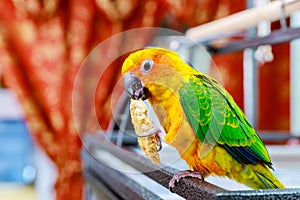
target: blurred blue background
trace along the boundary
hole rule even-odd
[[[27,128],[23,120],[23,115],[22,111],[19,106],[14,95],[9,90],[0,89],[0,183],[13,183],[30,184],[34,182],[36,176],[35,157],[35,149]]]
[[[33,144],[29,135],[26,127],[23,121],[15,119],[16,120],[1,120],[0,123],[0,182],[5,182],[32,183],[34,180],[36,175],[36,171],[34,165],[34,149]]]

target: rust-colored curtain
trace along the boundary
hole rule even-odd
[[[259,96],[258,103],[259,101],[258,108],[259,115],[258,122],[258,129],[263,130],[267,130],[286,131],[290,129],[290,43],[283,43],[283,44],[272,45],[272,52],[274,56],[274,60],[271,62],[260,64],[258,67]],[[272,30],[277,30],[281,28],[279,21],[271,24]],[[287,25],[289,25],[289,20],[287,20]],[[281,144],[282,142],[276,142]]]
[[[243,3],[236,4],[228,0],[208,0],[204,1],[188,0],[147,0],[141,1],[133,0],[6,0],[0,0],[0,64],[3,71],[5,82],[17,95],[25,113],[26,121],[31,133],[37,144],[41,146],[55,164],[58,170],[58,178],[55,186],[57,199],[82,199],[82,180],[80,154],[81,142],[74,124],[72,113],[72,89],[75,77],[80,65],[91,49],[99,43],[114,34],[133,28],[147,26],[164,26],[182,31],[189,27],[200,24],[245,8]],[[103,82],[101,91],[97,96],[97,102],[99,121],[103,128],[107,127],[111,114],[107,105],[110,100],[110,92],[109,88],[115,84],[120,73],[120,65],[115,63],[107,72],[107,77]]]

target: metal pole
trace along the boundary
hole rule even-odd
[[[300,135],[300,55],[299,57],[300,49],[300,39],[296,39],[292,41],[291,40],[290,49],[290,101],[290,126],[291,134],[294,135]],[[292,14],[291,19],[291,27],[300,27],[300,11],[299,11]]]
[[[244,112],[250,123],[254,128],[256,128],[257,120],[256,121],[257,113],[256,115],[257,108],[256,104],[257,100],[256,73],[256,65],[254,59],[254,53],[253,49],[245,49],[243,55],[243,73],[244,99]]]
[[[244,111],[251,125],[255,128],[256,128],[257,120],[256,121],[257,113],[257,108],[256,104],[257,100],[257,76],[256,63],[254,57],[254,50],[250,48],[244,50],[243,55],[243,78],[244,100]],[[256,36],[256,32],[255,28],[250,28],[248,31],[248,36],[251,37]],[[252,9],[253,5],[253,1],[252,0],[248,0],[247,3],[247,7]]]

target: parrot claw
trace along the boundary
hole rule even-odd
[[[198,178],[202,180],[204,180],[204,175],[202,173],[189,170],[184,170],[186,171],[181,171],[175,174],[174,175],[170,181],[169,184],[169,188],[172,192],[172,190],[175,186],[176,183],[180,181],[181,178],[188,177],[193,177]]]
[[[157,144],[157,151],[160,151],[162,149],[161,136],[163,134],[161,130],[155,127],[153,129],[145,133],[141,136],[137,136],[140,137],[148,137],[152,135],[155,135],[156,140]]]
[[[162,145],[160,137],[158,134],[155,134],[156,139],[157,143],[157,151],[160,151],[162,149]]]

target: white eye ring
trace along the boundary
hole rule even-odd
[[[149,59],[148,59],[144,61],[143,62],[141,66],[141,70],[142,74],[146,74],[152,69],[154,61],[153,63],[153,60]]]

